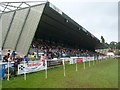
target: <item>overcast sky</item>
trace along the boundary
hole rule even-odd
[[[83,1],[77,0],[48,0],[64,12],[79,24],[83,26],[85,28],[90,32],[95,35],[99,40],[102,35],[104,37],[106,42],[110,43],[112,41],[118,41],[118,4],[117,0],[103,0],[105,1],[99,0],[89,0],[89,3],[88,0]]]
[[[104,37],[106,42],[110,43],[112,41],[116,41],[117,43],[118,39],[118,0],[47,0],[49,1],[57,7],[62,11],[69,16],[75,21],[79,24],[81,25],[94,35],[95,35],[99,40],[102,35]],[[0,0],[1,1],[21,1],[19,0]],[[33,0],[21,0],[24,1],[35,1]]]

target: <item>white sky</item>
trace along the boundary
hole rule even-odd
[[[104,37],[106,42],[110,43],[112,41],[118,41],[118,4],[117,0],[83,0],[85,1],[77,0],[48,0],[64,12],[74,20],[85,28],[99,39],[100,39],[101,35],[102,36]]]
[[[112,41],[116,41],[117,43],[118,39],[118,0],[47,0],[49,1],[54,5],[60,9],[62,11],[69,16],[79,24],[81,25],[94,35],[95,35],[99,40],[102,35],[104,37],[106,42],[110,43]],[[19,0],[0,0],[0,2],[11,1],[21,1]],[[24,1],[35,1],[33,0],[21,0]],[[40,1],[42,0],[38,0],[36,1]]]

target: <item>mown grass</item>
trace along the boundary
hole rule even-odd
[[[2,89],[2,81],[0,79],[0,90]]]
[[[73,65],[66,64],[66,75],[64,78],[63,71],[63,67],[61,66],[49,69],[48,72],[48,77],[46,80],[45,75],[45,71],[36,72],[36,73],[27,74],[27,80],[24,80],[24,76],[22,75],[21,75],[14,79],[15,78],[11,78],[10,81],[4,80],[3,80],[2,84],[3,88],[118,88],[118,60],[112,59],[106,59],[108,60],[103,60],[100,62],[95,62],[94,66],[92,61],[90,64],[90,68],[88,63],[87,61],[86,66],[85,70],[83,67],[83,63],[76,64],[78,65],[78,71],[76,72],[75,64]]]

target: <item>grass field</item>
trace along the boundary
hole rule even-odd
[[[2,80],[0,80],[0,90],[2,89]]]
[[[45,79],[45,71],[36,72],[36,73],[27,74],[27,80],[24,80],[23,75],[19,76],[16,78],[11,78],[10,81],[4,80],[3,80],[2,84],[3,88],[118,88],[118,60],[112,59],[106,59],[108,60],[104,60],[101,62],[96,62],[93,66],[93,62],[91,62],[91,66],[89,68],[89,63],[86,63],[86,67],[84,70],[83,65],[83,63],[79,63],[78,66],[78,70],[76,73],[75,68],[76,70],[75,65],[76,64],[72,65],[66,64],[66,75],[64,78],[63,71],[63,67],[61,66],[54,68],[49,69],[48,72],[48,77],[49,78]]]

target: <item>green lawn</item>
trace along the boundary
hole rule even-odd
[[[79,63],[78,66],[78,70],[76,73],[75,68],[76,70],[75,65],[76,64],[72,65],[67,64],[66,67],[66,77],[64,77],[63,72],[63,67],[61,66],[54,68],[49,69],[48,72],[48,77],[49,78],[45,79],[45,71],[36,72],[36,73],[27,74],[27,80],[24,80],[23,75],[17,77],[16,79],[12,78],[9,80],[11,81],[3,80],[3,83],[2,81],[3,88],[118,88],[118,60],[112,59],[106,59],[108,60],[104,60],[101,62],[95,62],[94,66],[92,61],[91,64],[90,68],[89,66],[89,63],[86,63],[86,67],[84,70],[83,65],[83,63]]]
[[[0,79],[0,90],[2,89],[2,81]]]

